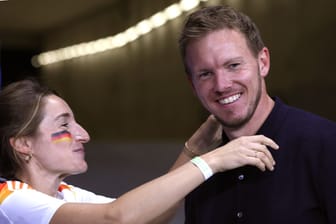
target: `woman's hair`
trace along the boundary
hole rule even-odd
[[[0,149],[0,176],[7,178],[15,178],[15,174],[20,168],[23,161],[16,151],[11,147],[10,138],[17,138],[25,136],[33,136],[36,132],[39,125],[42,119],[42,112],[43,97],[56,93],[48,88],[39,84],[35,79],[27,79],[10,84],[0,91],[0,136],[1,140]]]
[[[185,22],[182,32],[179,39],[179,43],[180,51],[185,65],[186,67],[185,59],[186,49],[189,43],[195,40],[199,39],[212,32],[217,31],[223,29],[230,29],[235,30],[243,34],[251,51],[253,55],[257,56],[264,46],[263,42],[258,29],[254,22],[246,15],[237,11],[233,8],[228,6],[209,6],[201,9],[189,15],[189,16]]]

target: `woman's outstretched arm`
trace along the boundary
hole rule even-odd
[[[161,215],[185,197],[192,190],[205,181],[204,170],[191,162],[187,162],[181,166],[162,176],[136,188],[125,194],[112,203],[104,204],[98,204],[66,203],[59,208],[52,218],[51,223],[56,224],[79,223],[83,224],[88,223],[148,223]],[[270,139],[261,135],[255,136],[241,137],[234,140],[225,145],[200,156],[201,160],[206,163],[213,173],[222,172],[242,166],[247,165],[257,166],[262,172],[268,169],[272,171],[275,163],[266,146],[276,149],[278,148],[277,144]]]

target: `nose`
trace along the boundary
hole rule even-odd
[[[82,143],[86,143],[90,141],[90,137],[88,133],[81,125],[77,124],[75,135],[74,137],[76,141],[78,141]]]
[[[231,77],[223,72],[219,72],[215,74],[214,81],[214,85],[215,91],[220,93],[226,91],[232,87],[232,81]]]

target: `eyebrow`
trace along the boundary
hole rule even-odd
[[[238,56],[234,57],[226,59],[225,60],[222,64],[222,66],[226,66],[237,61],[242,62],[244,62],[244,58],[241,56]],[[211,71],[211,69],[205,68],[201,68],[197,70],[192,74],[197,73],[195,74],[199,73]]]
[[[57,121],[63,118],[69,118],[71,116],[70,113],[63,113],[59,115],[53,120]]]
[[[238,56],[238,57],[231,58],[227,59],[224,63],[224,65],[229,64],[236,61],[244,61],[243,57]]]

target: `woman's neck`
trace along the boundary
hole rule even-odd
[[[16,176],[17,179],[29,185],[34,189],[41,192],[53,197],[56,197],[59,186],[63,179],[59,178],[58,176],[54,176],[54,177],[47,174],[39,173],[40,174],[30,173],[26,172],[28,173],[19,172]]]

